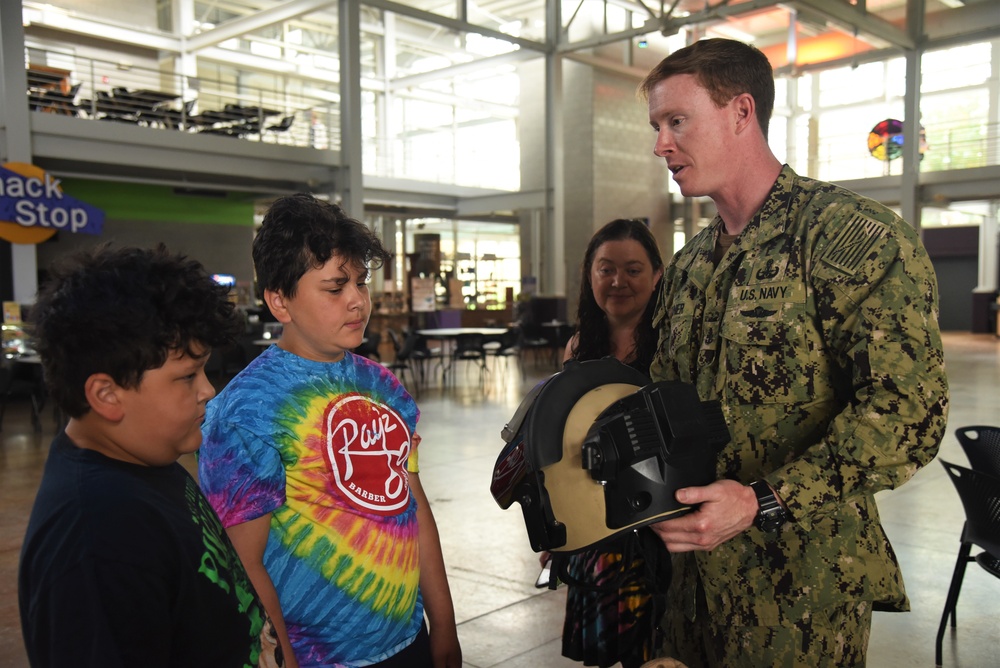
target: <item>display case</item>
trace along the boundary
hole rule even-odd
[[[36,354],[31,344],[30,337],[25,323],[17,322],[4,322],[2,325],[2,351],[4,356],[9,358],[11,357]]]

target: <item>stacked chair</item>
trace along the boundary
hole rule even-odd
[[[986,426],[971,426],[958,429],[956,435],[970,463],[971,469],[941,460],[958,493],[964,508],[966,519],[961,535],[958,555],[936,638],[935,651],[936,666],[941,666],[943,637],[950,617],[952,630],[956,628],[956,609],[967,564],[973,561],[994,577],[1000,578],[1000,427]],[[972,546],[981,548],[981,552],[972,556]]]

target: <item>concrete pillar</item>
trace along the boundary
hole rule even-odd
[[[25,70],[25,44],[22,20],[22,7],[20,2],[4,0],[0,4],[0,163],[13,162],[32,164],[30,121],[27,99],[27,78]],[[33,303],[37,290],[37,257],[35,244],[9,244],[9,262],[0,262],[1,271],[10,271],[9,280],[13,300],[23,303]],[[0,286],[9,282],[5,276]]]

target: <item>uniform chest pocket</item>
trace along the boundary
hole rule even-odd
[[[815,395],[815,361],[812,357],[798,317],[788,312],[781,320],[752,320],[741,318],[739,313],[730,312],[725,319],[720,332],[724,344],[723,359],[726,376],[723,390],[731,400],[741,404],[797,403],[810,401]]]

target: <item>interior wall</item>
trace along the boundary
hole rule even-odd
[[[580,284],[581,262],[590,238],[596,228],[598,202],[605,191],[597,187],[598,175],[606,168],[598,160],[599,141],[596,124],[599,114],[595,107],[595,70],[590,66],[566,60],[564,72],[564,100],[565,190],[565,233],[564,238],[565,278],[568,320],[575,323]]]
[[[239,285],[251,288],[254,278],[251,249],[254,233],[254,202],[246,196],[233,196],[221,191],[208,196],[178,195],[170,187],[62,178],[61,186],[66,194],[104,211],[105,219],[101,235],[75,234],[62,231],[36,248],[38,270],[41,275],[60,257],[107,242],[120,246],[154,247],[161,242],[172,252],[184,254],[202,263],[208,272],[234,275]]]
[[[106,220],[102,235],[73,234],[62,232],[37,247],[38,271],[43,272],[62,256],[90,248],[108,241],[116,246],[132,246],[151,248],[162,242],[170,251],[186,255],[200,262],[209,273],[233,274],[239,283],[252,287],[253,273],[251,250],[254,228],[225,225],[215,225],[127,220]]]
[[[974,326],[976,317],[973,293],[978,283],[979,228],[974,226],[957,227],[924,228],[922,232],[924,244],[932,261],[938,281],[940,311],[939,322],[942,331],[982,331]]]
[[[564,112],[566,156],[566,232],[565,241],[567,310],[570,321],[575,321],[581,278],[581,264],[588,244],[594,232],[610,220],[621,218],[638,218],[648,220],[655,236],[660,240],[672,225],[663,209],[669,175],[664,162],[652,156],[652,148],[655,136],[649,126],[646,103],[636,95],[638,77],[569,62],[565,79],[565,107]],[[661,243],[661,253],[666,261],[671,250]]]

